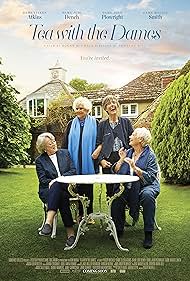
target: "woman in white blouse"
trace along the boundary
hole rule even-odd
[[[76,171],[72,161],[71,160],[68,150],[64,149],[57,149],[57,146],[55,138],[51,133],[46,132],[38,136],[36,144],[37,149],[40,154],[35,161],[36,165],[36,169],[39,181],[39,196],[43,203],[47,203],[48,208],[47,217],[46,221],[41,231],[41,235],[51,235],[52,230],[53,219],[58,209],[59,210],[64,224],[66,228],[67,234],[67,238],[66,245],[71,246],[74,242],[75,238],[74,236],[73,221],[71,211],[69,205],[69,198],[70,196],[67,189],[68,185],[63,183],[56,182],[57,177],[62,176],[72,175],[76,174]]]

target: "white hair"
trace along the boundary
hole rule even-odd
[[[137,137],[142,139],[142,145],[143,147],[148,144],[150,143],[151,139],[151,134],[149,130],[147,128],[143,127],[141,128],[137,128],[134,130],[134,134],[135,133]]]
[[[37,139],[36,143],[36,147],[39,153],[41,153],[45,152],[45,141],[46,137],[47,137],[52,140],[56,140],[55,139],[54,135],[48,132],[47,132],[40,134]]]
[[[75,109],[79,106],[83,106],[87,111],[88,109],[89,113],[92,109],[92,102],[88,99],[85,97],[79,97],[75,99],[73,103],[73,108],[75,112],[77,110]]]

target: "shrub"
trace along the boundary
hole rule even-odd
[[[190,184],[190,174],[189,170],[190,164],[190,147],[189,143],[190,133],[190,124],[189,120],[190,114],[190,72],[185,75],[186,76],[182,75],[169,86],[162,97],[159,105],[156,110],[152,124],[152,135],[153,139],[152,144],[154,150],[156,154],[161,168],[162,174],[166,181],[171,183]]]
[[[26,151],[30,146],[31,136],[29,132],[30,126],[29,119],[24,111],[18,104],[15,95],[18,93],[16,89],[11,86],[11,82],[13,79],[11,75],[7,75],[1,72],[0,73],[0,101],[1,99],[0,106],[0,167],[5,168],[15,164],[23,164],[27,163],[28,159],[28,155]]]

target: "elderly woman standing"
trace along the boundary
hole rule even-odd
[[[130,140],[129,144],[133,147],[126,152],[122,147],[119,152],[120,157],[119,161],[115,164],[115,171],[120,174],[124,174],[137,175],[140,179],[140,181],[132,183],[133,190],[134,194],[131,196],[136,196],[135,190],[138,194],[140,199],[140,204],[143,208],[143,214],[144,226],[145,238],[143,244],[144,248],[148,249],[152,247],[152,233],[154,229],[155,205],[155,199],[158,195],[160,191],[160,185],[158,176],[159,172],[159,167],[157,163],[155,154],[151,149],[149,145],[151,138],[150,131],[143,127],[143,128],[136,128],[130,137]],[[118,198],[113,202],[112,207],[112,214],[114,222],[115,222],[116,228],[119,233],[123,232],[125,220],[124,221],[125,205],[125,200],[131,190],[126,188],[125,192]]]
[[[97,146],[102,145],[102,148],[98,160],[103,169],[102,168],[103,173],[108,174],[112,173],[111,168],[114,163],[119,160],[118,150],[123,147],[127,150],[129,147],[129,136],[132,134],[133,130],[130,120],[127,118],[118,117],[118,112],[119,104],[115,96],[109,95],[103,99],[102,103],[103,109],[108,113],[108,119],[104,120],[99,123],[97,139]],[[106,186],[107,192],[107,196],[110,197],[113,195],[113,191],[114,185],[112,184],[107,184]]]
[[[47,203],[48,208],[47,213],[47,218],[45,223],[41,231],[41,235],[50,235],[52,231],[52,227],[53,219],[58,209],[59,209],[63,222],[66,228],[68,239],[67,237],[66,246],[71,246],[75,241],[72,216],[70,208],[69,198],[70,196],[67,189],[68,185],[66,184],[57,182],[56,178],[60,176],[67,176],[76,174],[76,171],[72,162],[68,151],[64,149],[58,150],[55,138],[51,133],[46,132],[39,135],[37,139],[36,146],[40,154],[35,161],[36,165],[36,169],[39,181],[39,196],[43,203]]]
[[[63,144],[63,147],[68,149],[75,166],[78,175],[82,175],[95,174],[96,170],[95,164],[93,160],[91,155],[95,148],[96,143],[97,129],[98,124],[95,118],[89,115],[92,108],[92,104],[87,98],[83,97],[79,97],[74,100],[73,105],[74,112],[76,113],[76,117],[68,123]],[[90,201],[89,205],[87,209],[87,213],[89,214],[93,212],[93,184],[81,184],[77,186],[78,192],[81,195],[86,195]],[[83,211],[82,206],[79,201],[79,221],[83,215]]]

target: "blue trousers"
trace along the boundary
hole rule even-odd
[[[68,191],[67,186],[66,184],[62,183],[54,182],[51,187],[48,191],[48,196],[47,201],[48,207],[48,211],[51,210],[58,212],[56,211],[59,209],[62,220],[65,227],[72,227],[74,223],[73,224],[73,220],[70,208],[70,204],[69,199],[71,196]]]
[[[144,231],[152,231],[154,230],[154,226],[155,208],[155,200],[158,195],[158,192],[154,190],[151,186],[147,186],[143,188],[140,193],[140,204],[143,208],[143,213],[144,227]]]
[[[111,215],[115,224],[117,232],[119,233],[123,232],[125,223],[125,212],[126,204],[129,208],[129,213],[132,218],[136,221],[138,220],[139,214],[139,187],[137,186],[132,185],[132,186],[129,190],[126,186],[124,192],[122,193],[120,197],[117,198],[113,201],[111,211]],[[115,193],[119,191],[115,189]]]
[[[140,204],[143,208],[144,232],[145,231],[153,231],[154,229],[155,206],[155,199],[158,195],[158,192],[154,191],[154,190],[151,186],[147,186],[140,190],[139,197],[139,203],[138,205],[135,199],[134,201],[136,195],[134,194],[136,193],[132,194],[128,197],[128,203],[126,199],[127,197],[127,192],[133,192],[133,190],[128,190],[126,189],[122,195],[118,198],[115,199],[112,204],[111,214],[116,227],[117,232],[123,232],[125,223],[125,212],[126,202],[131,208],[132,206],[132,212],[130,215],[136,220],[138,217],[138,211],[137,209],[139,205]]]

